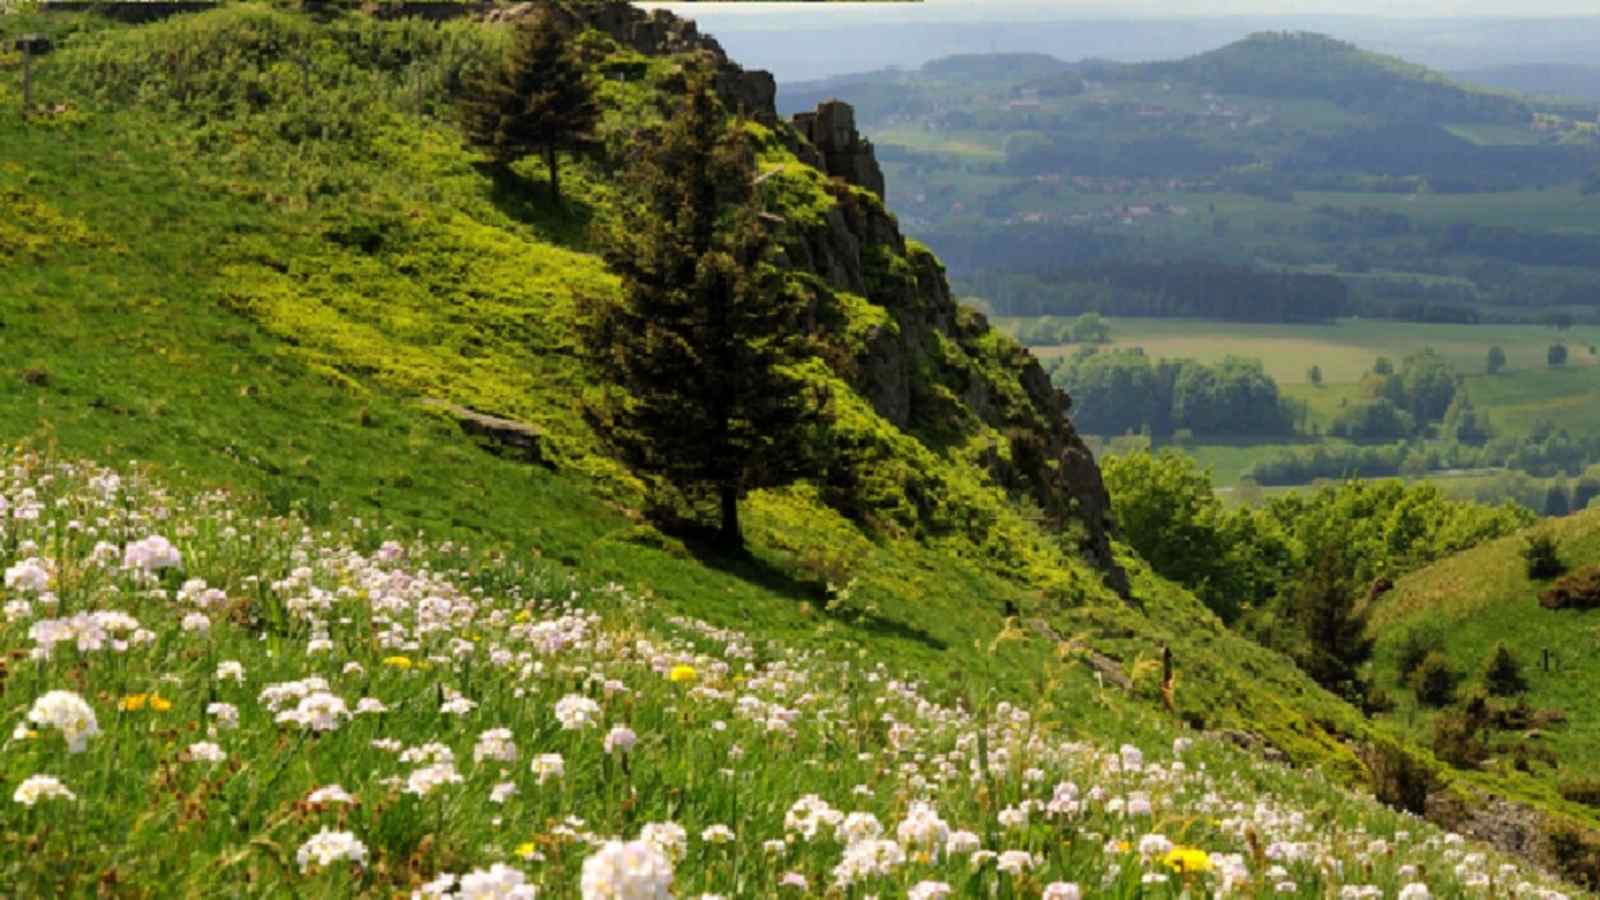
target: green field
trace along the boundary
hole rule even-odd
[[[1230,355],[1261,359],[1268,374],[1282,385],[1306,384],[1311,365],[1320,367],[1325,384],[1354,383],[1370,371],[1377,356],[1386,356],[1398,364],[1407,354],[1430,347],[1442,355],[1462,374],[1482,373],[1488,349],[1497,343],[1507,352],[1508,371],[1547,370],[1545,355],[1552,342],[1566,342],[1571,354],[1568,366],[1574,368],[1600,363],[1588,350],[1591,344],[1600,343],[1600,327],[1578,326],[1563,332],[1537,325],[1462,325],[1400,322],[1384,320],[1342,319],[1330,324],[1263,324],[1174,319],[1111,318],[1112,347],[1140,347],[1153,358],[1189,358],[1212,363]],[[1074,351],[1074,346],[1033,348],[1042,359]]]
[[[1428,347],[1443,355],[1463,377],[1463,384],[1479,413],[1487,417],[1496,436],[1524,434],[1544,423],[1577,435],[1592,433],[1600,418],[1600,358],[1589,352],[1590,342],[1600,342],[1600,328],[1582,325],[1562,332],[1540,325],[1454,325],[1347,319],[1324,325],[1287,325],[1142,318],[1110,318],[1112,348],[1139,348],[1154,358],[1187,358],[1213,363],[1231,355],[1259,359],[1287,398],[1308,407],[1308,422],[1322,432],[1344,407],[1364,397],[1360,382],[1380,355],[1398,364],[1406,355]],[[1286,450],[1314,445],[1319,439],[1230,442],[1211,436],[1177,445],[1212,471],[1215,482],[1232,497],[1242,477],[1258,461]],[[1430,476],[1446,491],[1469,497],[1486,480],[1481,476]],[[1507,369],[1495,375],[1483,374],[1488,347],[1498,344],[1507,352]],[[1553,369],[1546,364],[1546,350],[1555,341],[1565,342],[1571,354],[1567,366]],[[1076,345],[1031,348],[1045,359],[1075,352]],[[1320,367],[1324,383],[1315,386],[1307,380],[1312,365]],[[1022,320],[1003,318],[998,321],[1009,328]],[[1100,441],[1097,450],[1114,450],[1109,441]],[[1261,489],[1263,497],[1285,489]]]

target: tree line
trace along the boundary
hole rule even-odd
[[[1117,435],[1136,431],[1163,438],[1181,429],[1208,435],[1292,435],[1301,411],[1279,394],[1278,386],[1259,361],[1231,356],[1212,366],[1192,360],[1152,360],[1137,348],[1107,351],[1087,347],[1050,363],[1054,382],[1065,389],[1072,400],[1071,413],[1075,425],[1085,433]]]

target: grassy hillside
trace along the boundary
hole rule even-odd
[[[1593,687],[1600,674],[1594,647],[1600,638],[1600,611],[1544,610],[1537,598],[1555,579],[1529,579],[1521,554],[1527,534],[1484,545],[1399,580],[1394,590],[1375,605],[1371,626],[1378,639],[1376,678],[1391,690],[1398,702],[1391,721],[1419,740],[1430,740],[1441,711],[1421,703],[1400,677],[1400,660],[1406,644],[1418,640],[1436,646],[1463,678],[1456,692],[1461,700],[1482,689],[1482,673],[1499,643],[1505,643],[1522,663],[1529,690],[1518,698],[1536,710],[1560,710],[1564,721],[1495,732],[1483,739],[1490,750],[1482,771],[1469,776],[1486,784],[1517,784],[1521,790],[1541,792],[1553,802],[1565,802],[1573,812],[1592,814],[1594,808],[1560,800],[1559,788],[1591,780],[1600,765],[1595,736],[1600,723],[1593,701]],[[1600,563],[1600,511],[1591,510],[1541,524],[1530,532],[1554,537],[1562,560],[1573,570]]]
[[[825,653],[798,649],[755,622],[736,630],[685,616],[666,598],[462,543],[421,540],[352,520],[315,528],[294,517],[269,517],[242,495],[174,491],[147,476],[5,451],[0,491],[17,512],[0,560],[6,571],[4,640],[35,655],[7,677],[9,733],[0,781],[16,798],[0,814],[0,873],[23,894],[508,897],[557,896],[833,896],[871,890],[892,896],[1058,896],[1064,891],[1133,898],[1214,890],[1250,896],[1324,896],[1344,885],[1389,895],[1416,883],[1443,897],[1466,896],[1491,879],[1527,896],[1566,896],[1536,871],[1297,771],[1260,763],[1217,738],[1172,740],[1122,717],[1110,690],[1059,706],[1043,691],[1020,703],[997,699],[986,678],[1027,651],[1028,637],[996,639],[961,684],[936,685],[833,642]],[[1031,660],[1043,678],[1057,678],[1066,661]],[[93,520],[93,533],[67,525],[73,514]]]
[[[150,467],[188,503],[169,520],[187,569],[228,593],[231,611],[215,619],[215,644],[187,643],[179,616],[132,573],[85,577],[93,547],[64,522],[5,531],[5,567],[39,556],[64,614],[119,604],[160,636],[156,650],[126,665],[63,655],[7,680],[10,715],[53,688],[84,694],[109,736],[80,757],[44,740],[3,761],[7,787],[48,768],[93,807],[90,815],[11,809],[0,830],[14,851],[43,823],[42,855],[8,853],[13,883],[128,881],[134,893],[173,884],[202,893],[233,872],[258,893],[293,892],[291,855],[322,811],[294,806],[318,782],[364,786],[359,817],[372,865],[303,888],[388,893],[451,872],[545,854],[541,885],[570,885],[577,862],[553,818],[577,813],[602,834],[629,832],[655,816],[705,828],[757,799],[755,835],[781,838],[782,786],[810,785],[846,806],[848,785],[887,774],[854,755],[883,740],[877,724],[842,733],[815,722],[802,743],[752,751],[766,782],[689,807],[727,745],[708,736],[702,769],[676,761],[635,783],[639,801],[572,806],[610,773],[594,740],[580,746],[513,701],[518,676],[490,672],[507,617],[557,617],[571,580],[613,638],[576,663],[592,674],[626,669],[640,700],[607,719],[693,731],[731,709],[686,717],[669,690],[621,652],[643,629],[675,627],[721,644],[781,642],[772,660],[813,651],[919,680],[941,701],[997,717],[1003,699],[1051,721],[1050,735],[1155,746],[1192,727],[1235,730],[1344,785],[1370,781],[1360,751],[1379,737],[1354,710],[1316,687],[1283,658],[1230,633],[1191,596],[1121,556],[1134,581],[1130,606],[1079,553],[1080,528],[1055,531],[1024,492],[996,476],[1011,447],[1002,429],[1038,428],[1024,394],[1030,358],[968,311],[915,356],[919,411],[901,429],[883,417],[848,377],[872,337],[917,323],[906,303],[942,288],[937,265],[918,244],[874,246],[860,294],[817,284],[831,352],[813,364],[840,403],[835,435],[859,477],[847,495],[826,483],[757,494],[749,500],[749,559],[715,559],[647,522],[637,482],[599,452],[578,411],[589,377],[573,337],[585,299],[616,288],[586,236],[617,191],[606,161],[570,162],[568,203],[548,204],[537,165],[500,180],[483,172],[449,120],[451,93],[504,44],[491,26],[312,18],[242,4],[155,25],[119,28],[87,19],[6,17],[0,35],[47,29],[59,46],[37,69],[43,112],[23,120],[11,71],[0,82],[0,343],[0,438],[61,459]],[[525,749],[569,753],[572,793],[505,814],[534,833],[500,832],[494,810],[462,795],[431,808],[383,783],[356,725],[310,756],[253,699],[265,685],[315,674],[405,708],[383,734],[413,745],[443,738],[463,761],[474,740],[419,705],[456,689],[480,705],[476,727],[512,726]],[[372,573],[365,563],[317,562],[312,578],[337,606],[296,618],[299,586],[276,587],[295,565],[412,536],[438,573],[461,546],[481,555],[441,591],[482,589],[496,599],[405,653],[475,660],[415,685],[390,669],[371,608],[350,581]],[[615,147],[679,85],[684,58],[644,57],[592,32],[583,39],[607,108],[603,136]],[[192,805],[148,802],[132,785],[171,785],[197,753],[122,709],[120,696],[168,691],[185,729],[199,729],[206,699],[227,696],[243,710],[240,736],[215,735],[233,761],[182,782]],[[873,209],[877,200],[802,165],[777,133],[752,126],[778,209],[800,230]],[[101,513],[87,490],[30,457],[9,467],[8,509],[60,496],[88,522]],[[438,400],[517,421],[539,434],[538,463],[477,443]],[[739,856],[727,871],[704,861],[683,888],[745,894],[777,873]],[[8,646],[21,647],[50,609],[19,577],[6,586]],[[263,533],[304,537],[237,554],[216,527],[238,508],[269,517]],[[1160,826],[1208,848],[1251,854],[1246,822],[1195,831],[1181,811]],[[160,496],[139,494],[106,537],[121,544],[155,529]],[[197,835],[192,857],[138,862],[175,831]],[[563,669],[537,691],[542,701],[597,685]],[[230,654],[245,658],[249,690],[229,688],[212,670]],[[1320,810],[1349,799],[1316,779],[1291,781]],[[1396,822],[1361,806],[1350,827],[1392,837]],[[914,794],[885,782],[878,813],[888,819]],[[815,853],[794,864],[817,885],[837,858]],[[1041,849],[1054,837],[1005,842],[986,820],[985,847]],[[645,739],[662,761],[690,753],[661,733]],[[333,653],[303,664],[318,627],[329,630]],[[1073,849],[1057,874],[1101,878]],[[1162,700],[1159,658],[1171,649],[1177,680]],[[976,827],[1002,795],[994,785],[966,819]],[[1097,824],[1085,860],[1124,831]],[[1099,760],[1051,758],[1049,779]],[[1318,896],[1334,881],[1305,874],[1298,888]],[[799,776],[813,764],[830,772],[826,785]],[[819,708],[850,707],[851,697],[830,694]],[[1432,837],[1428,851],[1461,854]],[[112,788],[113,766],[134,774]],[[230,499],[191,499],[219,487]]]

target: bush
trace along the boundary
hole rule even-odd
[[[1539,596],[1540,605],[1547,609],[1557,610],[1564,609],[1586,610],[1600,608],[1600,566],[1590,566],[1561,579]]]
[[[1539,580],[1550,578],[1562,574],[1565,570],[1565,565],[1560,559],[1555,540],[1548,534],[1537,534],[1528,538],[1522,554],[1526,564],[1526,571],[1529,578]]]
[[[1439,715],[1433,723],[1433,751],[1438,758],[1458,768],[1476,768],[1487,758],[1488,752],[1482,741],[1478,739],[1479,728],[1472,716],[1457,710],[1452,710]]]
[[[1407,682],[1429,655],[1442,651],[1444,646],[1444,628],[1438,622],[1426,621],[1410,626],[1402,635],[1397,653],[1397,660],[1399,668],[1399,678],[1402,683]]]
[[[1498,644],[1484,672],[1483,680],[1485,688],[1492,696],[1509,696],[1521,693],[1527,690],[1529,684],[1523,674],[1521,664],[1503,642]]]
[[[1564,799],[1588,806],[1600,808],[1600,778],[1588,778],[1577,781],[1560,784],[1559,792]]]
[[[1413,687],[1417,700],[1426,706],[1439,707],[1447,706],[1453,701],[1459,676],[1447,658],[1440,652],[1431,652],[1425,658],[1414,674],[1412,680]]]
[[[1385,740],[1370,747],[1365,755],[1365,761],[1371,774],[1371,784],[1374,796],[1386,805],[1419,815],[1425,813],[1427,797],[1437,785],[1436,775],[1427,765],[1398,744]]]

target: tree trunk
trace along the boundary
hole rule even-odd
[[[719,487],[719,493],[721,509],[721,519],[717,542],[727,551],[737,551],[743,548],[743,541],[738,516],[738,495],[737,486],[731,482],[724,482]]]
[[[555,149],[552,145],[545,148],[545,159],[549,176],[549,181],[552,201],[559,203],[561,198],[559,179],[559,164]]]

